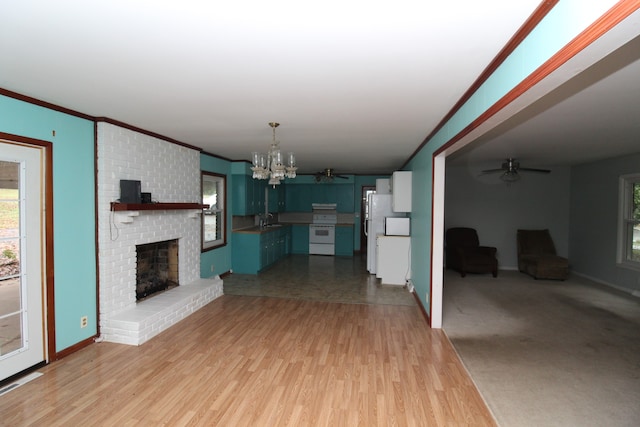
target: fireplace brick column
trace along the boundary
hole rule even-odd
[[[201,202],[200,185],[200,155],[198,151],[100,121],[98,125],[97,151],[98,155],[98,220],[100,291],[100,324],[103,337],[106,341],[123,342],[120,338],[108,332],[113,330],[111,320],[118,314],[135,306],[136,260],[136,245],[179,238],[179,282],[182,286],[199,280],[200,264],[200,217],[192,212],[178,210],[142,211],[129,223],[118,222],[118,215],[110,211],[110,203],[119,199],[119,183],[120,179],[141,180],[142,192],[151,192],[154,201],[165,202],[186,202],[197,203]]]

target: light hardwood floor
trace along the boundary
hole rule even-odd
[[[131,425],[308,426],[447,426],[451,425],[494,426],[494,420],[443,332],[429,329],[417,306],[357,304],[248,296],[225,295],[140,347],[106,343],[94,344],[40,370],[44,375],[0,397],[0,424],[14,426],[31,425],[101,425],[126,426]]]

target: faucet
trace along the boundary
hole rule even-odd
[[[267,212],[263,214],[259,214],[259,227],[262,228],[267,227],[270,223],[269,218],[273,218],[273,214],[268,212]]]

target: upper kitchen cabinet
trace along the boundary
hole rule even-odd
[[[249,215],[254,209],[252,199],[253,201],[253,187],[252,178],[246,175],[232,175],[232,215]]]
[[[392,196],[392,208],[394,212],[412,212],[412,171],[397,171],[392,174],[390,185]]]
[[[268,186],[268,211],[272,213],[281,212],[286,212],[286,192],[284,183],[274,187],[272,186]]]
[[[232,210],[233,215],[254,215],[264,211],[266,181],[254,179],[250,176],[246,175],[238,175],[234,174],[232,177],[232,201],[233,205]]]
[[[354,212],[354,185],[325,184],[296,184],[296,185],[286,185],[286,210],[290,212],[312,212],[312,203],[337,203],[337,212],[350,213]]]
[[[254,179],[250,177],[253,182],[253,201],[254,209],[252,213],[255,214],[263,213],[265,210],[266,196],[265,192],[269,181],[265,180]]]
[[[287,185],[285,188],[286,207],[288,212],[312,212],[312,205],[315,201],[312,200],[312,194],[310,190],[310,184],[305,184],[303,185]]]
[[[337,210],[338,212],[347,213],[353,213],[355,209],[355,199],[354,186],[348,185],[337,186],[336,196]]]

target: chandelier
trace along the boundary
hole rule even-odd
[[[273,131],[273,140],[267,153],[252,152],[252,170],[254,179],[270,179],[268,184],[274,186],[279,185],[281,180],[285,178],[295,178],[297,168],[295,162],[295,156],[293,152],[288,152],[286,160],[287,164],[285,167],[285,161],[279,146],[279,141],[276,141],[275,132],[280,123],[270,122],[269,125]]]

